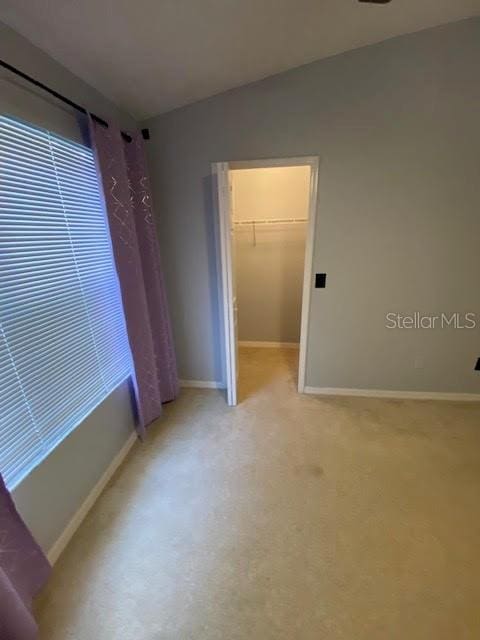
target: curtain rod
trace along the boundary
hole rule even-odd
[[[37,80],[6,62],[0,59],[0,66],[19,76],[25,80],[38,87],[71,107],[84,114],[89,114],[88,110],[84,107],[64,96],[58,92],[52,89],[43,83]],[[91,118],[104,127],[108,128],[108,122],[92,113],[90,113]],[[128,134],[122,131],[121,132],[122,138],[127,142],[132,142],[132,137]]]

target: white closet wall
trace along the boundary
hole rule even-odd
[[[235,247],[235,269],[237,288],[239,341],[278,342],[299,342],[305,246],[307,222],[287,222],[293,219],[306,219],[308,215],[310,167],[279,167],[275,168],[236,170],[232,171],[232,199]],[[255,224],[237,224],[251,220],[287,220],[283,223]]]

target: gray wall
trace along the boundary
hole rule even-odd
[[[127,380],[119,386],[64,440],[51,452],[49,456],[22,481],[12,493],[16,506],[38,542],[44,550],[48,552],[68,523],[133,432],[133,418],[130,386]]]
[[[115,121],[122,127],[130,127],[135,126],[135,121],[131,116],[120,109],[96,90],[73,74],[47,54],[36,47],[32,43],[4,24],[0,22],[0,58],[8,63],[40,81],[100,116],[109,121]],[[12,76],[6,71],[4,77]]]
[[[43,549],[48,551],[129,437],[134,427],[134,421],[128,383],[123,383],[62,443],[30,474],[15,489],[13,496],[19,510]],[[28,73],[109,120],[116,120],[125,127],[135,124],[128,114],[121,113],[113,104],[20,36],[0,23],[0,58]],[[6,72],[1,74],[0,108],[9,112],[15,107],[15,115],[55,130],[67,136],[74,121],[72,115],[56,109],[42,98],[28,95],[24,90],[9,84],[10,75]]]
[[[301,155],[320,155],[319,207],[314,252],[314,271],[328,272],[328,287],[312,292],[306,380],[309,386],[462,392],[480,392],[480,375],[472,370],[480,351],[479,331],[386,330],[385,315],[389,312],[479,311],[480,150],[480,19],[473,19],[409,35],[326,59],[146,121],[152,135],[148,149],[181,378],[221,380],[220,319],[217,280],[218,262],[210,184],[210,162]]]

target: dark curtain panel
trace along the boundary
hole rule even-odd
[[[128,336],[133,358],[140,431],[160,415],[162,403],[174,399],[178,392],[178,378],[164,284],[161,270],[158,244],[152,210],[151,197],[142,140],[140,136],[134,135],[131,143],[126,143],[122,138],[119,129],[113,126],[105,127],[91,119],[90,130],[102,181],[114,257],[119,278]]]
[[[0,640],[32,640],[37,637],[37,626],[31,612],[32,599],[43,585],[49,576],[51,568],[41,549],[34,540],[15,508],[14,503],[0,475]]]

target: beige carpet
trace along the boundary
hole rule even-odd
[[[218,391],[184,390],[178,402],[167,407],[165,420],[151,429],[147,443],[136,447],[94,508],[55,568],[54,576],[38,604],[42,640],[458,640],[480,638],[480,404],[307,397],[295,393],[296,351],[249,349],[241,352],[242,402],[235,410],[227,407]]]

